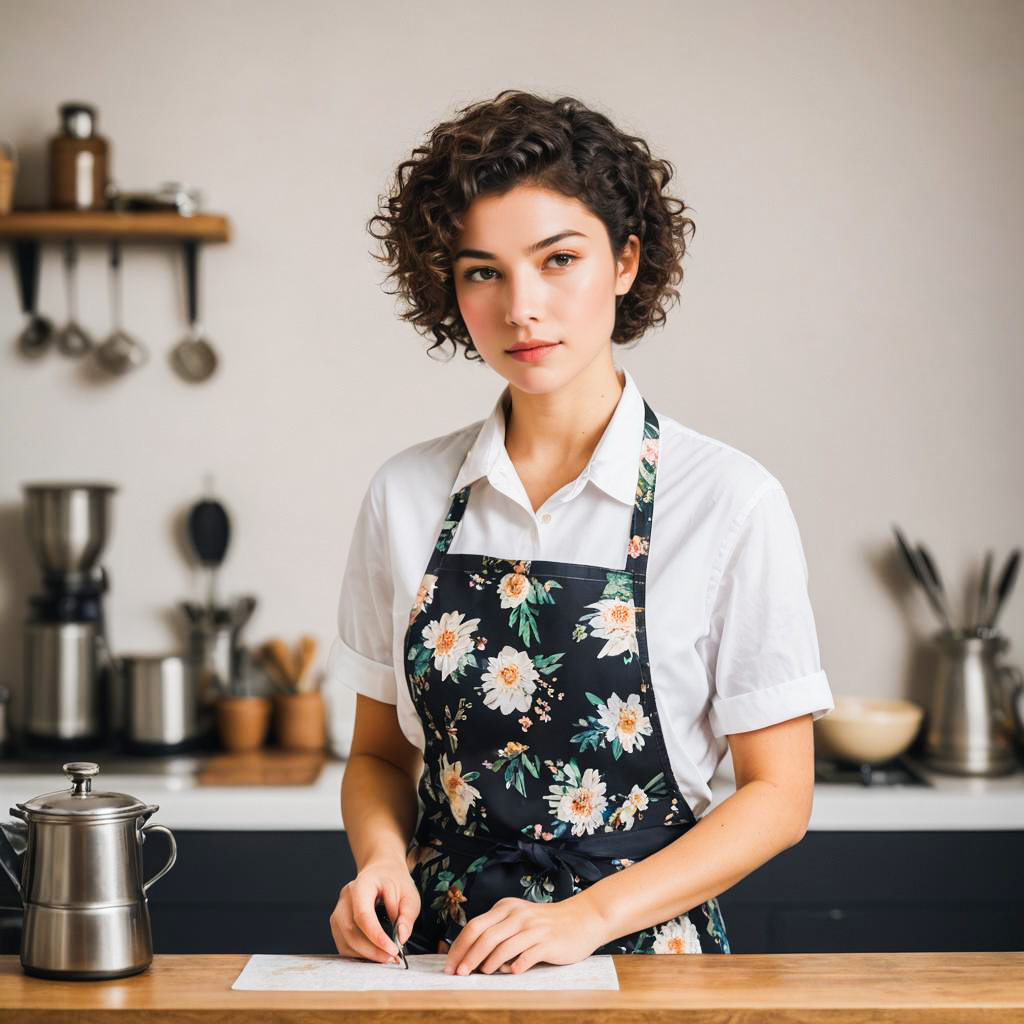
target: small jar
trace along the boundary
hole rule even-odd
[[[106,209],[106,188],[108,183],[110,146],[107,140],[96,133],[97,112],[93,106],[77,102],[68,102],[59,107],[62,129],[62,133],[52,137],[50,144],[50,204],[53,209],[97,210]]]

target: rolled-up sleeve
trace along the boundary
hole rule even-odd
[[[821,668],[816,629],[808,591],[808,571],[798,528],[783,487],[773,478],[762,485],[739,516],[726,540],[711,603],[706,651],[709,675],[713,682],[709,719],[714,736],[754,730],[809,713],[815,721],[835,706],[826,674]]]
[[[328,658],[327,675],[329,683],[339,683],[376,700],[392,704],[397,703],[397,688],[392,652],[393,630],[393,582],[383,517],[372,481],[362,501],[353,531],[337,609],[337,629]]]

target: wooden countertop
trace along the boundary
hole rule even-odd
[[[760,1024],[765,1021],[805,1024],[810,1021],[936,1024],[1007,1024],[1024,1020],[1024,952],[887,954],[748,954],[684,956],[614,956],[621,988],[618,992],[547,991],[506,993],[374,992],[370,993],[233,991],[230,987],[249,958],[244,955],[157,955],[148,971],[130,978],[102,982],[49,981],[24,975],[17,956],[0,956],[0,1018],[7,1024],[48,1022],[84,1024],[122,1020],[146,1024],[263,1021],[317,1024],[335,1020],[419,1024],[426,1012],[445,1024],[531,1024],[535,1022],[622,1022],[684,1020],[689,1024]]]

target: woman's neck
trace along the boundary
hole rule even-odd
[[[506,407],[505,447],[514,465],[537,467],[581,467],[588,462],[612,416],[623,391],[625,380],[615,368],[609,351],[607,359],[596,359],[584,371],[558,391],[544,394],[531,394],[509,385],[510,405]]]

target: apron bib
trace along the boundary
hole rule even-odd
[[[425,735],[424,768],[417,788],[423,813],[409,849],[410,871],[421,897],[421,911],[405,946],[409,953],[436,953],[439,939],[452,943],[467,922],[507,896],[539,901],[559,901],[665,847],[697,822],[675,781],[655,707],[645,627],[645,582],[652,525],[659,446],[658,420],[647,402],[630,539],[623,568],[447,553],[469,500],[470,485],[454,495],[413,606],[404,642],[405,677]],[[656,926],[616,938],[595,950],[597,954],[731,952],[716,898]]]

